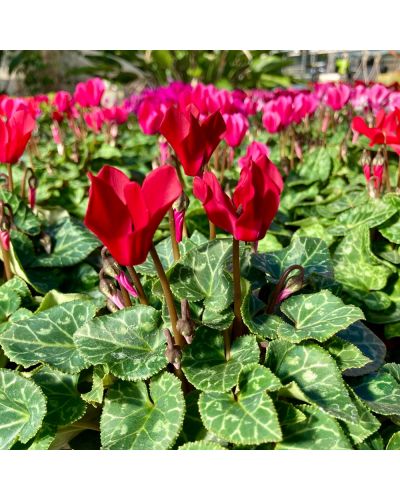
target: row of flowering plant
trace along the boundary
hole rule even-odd
[[[0,449],[40,449],[400,449],[400,374],[398,338],[400,334],[400,216],[398,159],[400,144],[399,90],[378,84],[325,84],[306,89],[230,91],[200,84],[189,85],[177,82],[122,99],[98,78],[78,84],[74,91],[26,98],[0,97],[0,242],[4,273],[0,291]]]

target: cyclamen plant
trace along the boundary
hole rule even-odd
[[[97,79],[79,84],[73,94],[62,91],[51,97],[0,100],[0,162],[13,165],[14,184],[4,171],[5,186],[0,191],[0,237],[5,278],[0,290],[0,449],[99,448],[106,449],[400,449],[400,373],[398,339],[400,335],[399,216],[397,156],[399,139],[397,90],[382,86],[316,85],[312,90],[228,91],[200,84],[193,86],[177,82],[110,105],[104,83]],[[21,169],[17,164],[26,148],[25,164]]]

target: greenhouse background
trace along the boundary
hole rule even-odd
[[[57,91],[60,87],[70,90],[82,79],[97,76],[118,83],[126,85],[129,89],[140,90],[145,86],[155,86],[173,80],[189,81],[193,79],[227,88],[238,86],[245,88],[257,87],[270,88],[314,81],[360,80],[366,82],[377,81],[388,85],[400,80],[400,52],[384,50],[345,51],[335,50],[249,51],[221,50],[208,51],[168,50],[129,51],[125,50],[91,50],[71,51],[43,50],[41,51],[0,51],[0,92],[21,95],[37,92]]]

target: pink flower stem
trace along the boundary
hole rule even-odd
[[[134,268],[131,266],[127,266],[126,268],[128,272],[134,286],[137,292],[139,300],[142,305],[148,305],[149,303],[138,275]]]

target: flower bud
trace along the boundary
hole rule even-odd
[[[0,240],[1,244],[4,249],[4,250],[9,251],[10,249],[10,234],[8,230],[0,230]]]
[[[166,328],[163,332],[166,338],[167,343],[167,347],[165,353],[165,355],[169,363],[173,364],[176,369],[179,369],[181,365],[181,351],[179,346],[175,345],[170,330]]]
[[[116,262],[111,255],[103,255],[102,253],[102,260],[104,272],[107,276],[117,279],[117,277],[121,272],[121,270],[119,266]]]
[[[186,211],[189,205],[189,199],[187,195],[186,195],[184,191],[183,190],[181,194],[173,204],[172,207],[174,210],[181,211]]]

